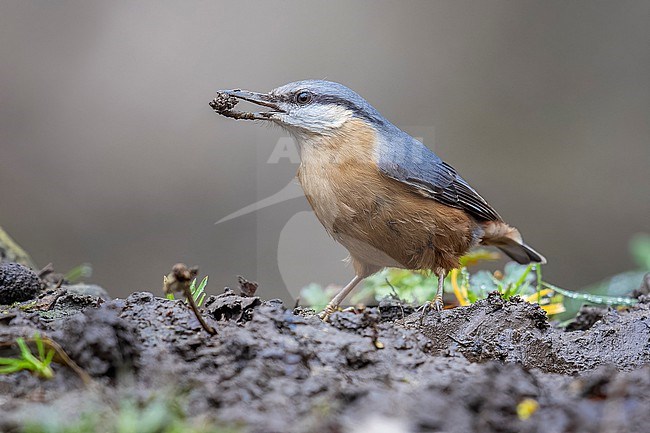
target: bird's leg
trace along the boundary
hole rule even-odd
[[[438,285],[436,294],[434,298],[431,302],[433,309],[437,311],[442,311],[444,306],[443,297],[444,281],[446,274],[445,270],[441,270],[436,273],[438,280]]]
[[[428,302],[423,306],[420,318],[420,324],[422,324],[424,317],[428,314],[429,310],[442,311],[444,306],[443,298],[444,280],[447,273],[443,270],[439,270],[435,272],[438,280],[437,290],[434,299]]]
[[[319,312],[319,317],[324,320],[327,320],[330,314],[334,312],[339,306],[346,296],[354,289],[357,284],[363,280],[363,277],[356,275],[349,283],[339,291],[320,314]]]

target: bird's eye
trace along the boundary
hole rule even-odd
[[[305,105],[312,101],[313,97],[312,93],[311,93],[307,91],[302,91],[298,93],[297,93],[295,97],[296,102],[301,105]]]

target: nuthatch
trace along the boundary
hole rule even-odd
[[[317,217],[330,235],[348,250],[356,275],[331,301],[320,316],[326,318],[363,279],[386,267],[394,267],[415,270],[431,270],[438,277],[437,294],[428,305],[439,311],[443,307],[442,294],[445,275],[452,269],[459,267],[459,258],[478,244],[494,246],[520,264],[545,263],[544,257],[524,243],[518,230],[506,224],[497,212],[451,167],[420,142],[393,125],[357,93],[338,83],[319,80],[307,80],[290,83],[264,94],[236,89],[219,92],[210,105],[220,114],[238,119],[263,120],[277,124],[289,132],[298,142],[301,161],[297,176],[307,198]],[[239,99],[266,107],[268,111],[249,113],[232,110]]]

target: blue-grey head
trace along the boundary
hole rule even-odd
[[[305,80],[290,83],[277,88],[268,93],[259,93],[238,89],[223,91],[221,93],[268,108],[270,110],[254,113],[244,113],[247,119],[270,121],[284,128],[289,132],[297,136],[302,137],[313,135],[328,135],[333,134],[349,120],[356,118],[361,119],[376,126],[382,125],[386,122],[382,117],[371,105],[355,92],[341,84],[322,80]]]

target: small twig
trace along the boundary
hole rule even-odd
[[[234,110],[230,110],[220,111],[215,110],[222,116],[232,118],[236,120],[257,120],[257,116],[253,113]]]
[[[466,347],[470,345],[471,343],[466,341],[462,341],[450,334],[446,334],[446,336],[458,344],[464,347]]]
[[[52,263],[49,263],[38,272],[38,276],[41,280],[42,279],[46,276],[54,272],[54,268]]]
[[[384,278],[386,283],[390,288],[391,289],[393,298],[399,301],[401,301],[400,297],[395,288],[390,282],[388,278]]]
[[[203,317],[197,307],[190,291],[189,286],[184,286],[184,294],[187,299],[188,303],[196,317],[205,331],[212,335],[214,335],[217,333],[215,329],[208,324]]]
[[[386,284],[390,287],[392,292],[391,295],[396,301],[397,299],[401,312],[402,320],[405,316],[403,305],[403,301],[399,296],[395,288],[390,282],[388,278],[385,278],[385,280]]]
[[[85,371],[69,357],[62,347],[57,343],[53,340],[46,336],[41,337],[42,341],[48,345],[55,350],[60,359],[70,368],[81,378],[85,385],[90,385],[93,381],[89,374]],[[29,340],[33,342],[33,339]]]
[[[172,271],[170,274],[164,277],[163,288],[163,292],[166,294],[177,292],[184,293],[182,294],[186,297],[191,309],[199,322],[205,331],[212,335],[217,333],[215,329],[206,322],[197,307],[192,296],[190,288],[191,281],[195,278],[198,273],[198,267],[189,268],[184,264],[180,263],[173,266]]]

